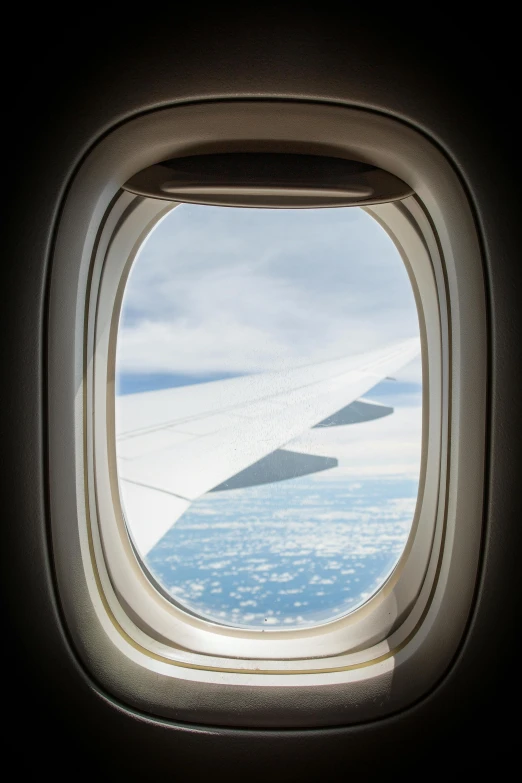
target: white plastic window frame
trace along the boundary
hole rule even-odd
[[[52,537],[58,587],[66,622],[80,657],[104,688],[127,704],[163,717],[223,725],[272,726],[334,725],[376,718],[406,706],[426,692],[446,670],[463,634],[474,590],[480,540],[484,459],[486,353],[485,305],[479,247],[470,209],[458,178],[442,153],[423,136],[405,124],[372,112],[325,104],[248,101],[202,103],[165,109],[131,120],[108,134],[90,153],[72,183],[60,223],[53,263],[49,321],[49,411]],[[224,149],[334,152],[381,166],[411,184],[416,194],[400,203],[367,208],[394,239],[409,272],[419,309],[423,355],[423,450],[418,501],[412,531],[405,550],[390,579],[366,604],[343,618],[311,628],[261,631],[220,626],[183,611],[156,590],[143,571],[127,536],[119,499],[114,442],[114,395],[115,347],[123,289],[136,252],[156,221],[173,205],[120,191],[121,184],[136,171],[161,160],[195,151]]]
[[[129,542],[118,489],[114,434],[114,372],[117,335],[124,289],[144,231],[173,207],[170,203],[123,194],[112,209],[121,214],[116,232],[110,223],[105,230],[111,239],[108,249],[99,253],[100,283],[92,292],[95,317],[91,318],[90,340],[95,343],[93,384],[88,405],[94,412],[94,427],[91,458],[97,467],[97,536],[99,570],[106,582],[104,589],[113,611],[129,635],[133,635],[133,624],[120,606],[130,607],[133,618],[140,618],[139,626],[158,642],[151,649],[164,656],[173,657],[175,647],[220,658],[255,659],[257,667],[265,659],[286,660],[285,666],[292,669],[296,659],[335,656],[368,647],[386,638],[404,616],[418,595],[429,561],[436,517],[441,420],[440,355],[441,338],[436,288],[429,255],[410,223],[396,205],[379,205],[373,209],[383,225],[389,221],[408,248],[407,252],[399,245],[412,280],[421,317],[422,342],[427,356],[426,367],[431,366],[431,391],[427,369],[424,400],[425,411],[432,410],[425,418],[425,447],[421,467],[419,500],[408,541],[397,566],[384,586],[361,607],[341,618],[309,628],[293,630],[252,630],[222,626],[188,612],[162,595],[154,586]],[[415,259],[415,273],[411,269],[407,255]],[[433,478],[426,488],[424,480],[426,474]],[[106,248],[103,233],[100,248]]]

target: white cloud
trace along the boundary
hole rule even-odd
[[[286,211],[225,209],[184,205],[169,213],[148,238],[139,255],[128,282],[118,344],[118,368],[125,372],[170,372],[181,373],[250,372],[341,356],[349,352],[378,347],[383,343],[416,335],[418,328],[413,295],[403,263],[391,240],[372,218],[359,209]]]

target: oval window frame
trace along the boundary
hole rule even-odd
[[[203,697],[202,690],[235,692],[241,724],[265,726],[267,702],[276,710],[270,725],[304,725],[306,710],[291,693],[312,690],[324,707],[315,725],[375,717],[417,697],[447,665],[462,633],[473,590],[480,538],[480,484],[483,473],[483,442],[477,422],[485,421],[485,311],[479,249],[471,213],[457,178],[442,154],[422,136],[399,122],[370,112],[322,104],[277,104],[277,120],[270,102],[211,103],[165,109],[127,122],[100,142],[83,165],[68,195],[56,248],[50,307],[50,453],[63,463],[63,453],[75,454],[74,490],[66,502],[59,481],[52,481],[52,525],[59,587],[69,627],[82,656],[102,658],[103,679],[128,703],[143,704],[129,678],[129,671],[139,671],[141,690],[159,715],[198,714],[198,719],[227,724],[231,711]],[[242,144],[244,148],[272,145],[317,151],[317,147],[337,150],[386,168],[411,184],[417,194],[404,202],[368,208],[387,230],[405,259],[424,253],[436,292],[429,309],[438,325],[438,338],[425,334],[424,359],[429,354],[429,402],[422,407],[430,418],[424,461],[436,452],[440,475],[432,488],[424,486],[420,514],[429,495],[431,527],[421,524],[431,555],[429,562],[414,557],[421,578],[405,600],[409,580],[397,579],[395,614],[375,601],[381,590],[359,610],[332,624],[340,624],[326,642],[325,625],[294,631],[248,632],[264,639],[245,637],[244,630],[220,626],[197,634],[190,614],[180,620],[184,636],[173,638],[156,621],[162,610],[155,594],[145,613],[134,600],[150,588],[135,589],[140,579],[119,510],[111,458],[110,399],[114,400],[113,360],[115,286],[121,285],[122,273],[114,259],[129,261],[157,216],[146,200],[117,192],[119,185],[134,171],[182,149],[213,145],[221,133],[220,144]],[[59,401],[70,400],[74,389],[75,436],[64,451],[59,416]],[[437,653],[430,664],[419,665],[419,650],[438,627]],[[388,695],[379,705],[363,696],[369,681]],[[474,444],[472,469],[461,469],[463,444]],[[246,679],[255,685],[256,698],[246,701],[237,695]],[[463,385],[471,396],[467,411],[449,404],[461,394]],[[474,343],[462,341],[462,324],[476,329]],[[457,599],[447,604],[452,581],[460,585]],[[73,588],[83,595],[82,611],[70,598]],[[69,360],[66,374],[57,358],[59,349]],[[284,686],[291,700],[279,698],[277,686]],[[332,704],[330,685],[342,686]],[[79,524],[63,524],[73,512]],[[76,272],[71,301],[71,266]],[[460,233],[455,233],[455,214],[460,220]],[[201,706],[193,706],[196,691]],[[70,257],[78,261],[65,268]]]
[[[427,567],[434,530],[435,481],[424,498],[426,467],[434,475],[440,460],[434,445],[439,442],[438,437],[424,437],[426,447],[422,452],[417,506],[405,547],[389,578],[366,602],[343,616],[308,627],[293,629],[251,629],[220,624],[184,609],[181,602],[172,602],[154,583],[132,545],[126,544],[127,528],[118,487],[115,430],[114,384],[116,347],[123,297],[128,277],[141,244],[142,230],[152,214],[153,226],[177,206],[166,207],[161,201],[144,200],[134,206],[132,201],[112,238],[111,245],[103,261],[105,269],[97,293],[96,311],[98,320],[112,308],[110,332],[102,325],[100,338],[93,337],[97,345],[94,371],[98,387],[93,392],[93,406],[99,400],[96,417],[97,427],[93,445],[95,461],[101,465],[99,482],[110,477],[110,486],[103,484],[99,497],[112,499],[99,508],[99,516],[105,523],[101,530],[109,578],[117,594],[113,612],[120,602],[131,608],[133,615],[141,618],[141,627],[157,640],[217,658],[290,659],[337,656],[382,641],[400,622],[417,596]],[[437,368],[441,358],[433,347],[440,344],[440,326],[437,319],[435,287],[427,252],[412,233],[407,237],[417,259],[415,274],[406,258],[405,264],[411,280],[420,314],[431,307],[431,330],[428,336],[422,315],[421,328],[424,345],[430,344],[432,365]],[[438,433],[441,428],[439,407],[434,403],[432,413],[425,416],[424,429]],[[424,393],[423,408],[428,409],[430,397],[440,400],[440,390],[434,385]],[[404,236],[407,229],[395,217],[395,225]],[[141,583],[141,591],[135,589],[136,579]],[[103,391],[106,387],[108,391],[105,407]],[[398,249],[404,261],[406,257],[403,248]],[[103,442],[105,432],[109,435],[108,443]],[[388,203],[388,215],[395,212]],[[173,654],[161,647],[163,654]]]

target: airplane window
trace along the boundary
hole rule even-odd
[[[121,502],[129,534],[139,558],[158,589],[185,610],[216,623],[254,629],[307,627],[341,617],[365,602],[386,582],[404,551],[412,525],[417,500],[421,453],[422,386],[418,316],[412,286],[398,250],[384,229],[364,209],[244,209],[183,204],[168,212],[141,246],[126,284],[117,342],[116,371],[116,451]]]

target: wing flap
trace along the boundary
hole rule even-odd
[[[279,449],[264,457],[212,489],[211,492],[216,492],[254,486],[291,479],[308,475],[333,468],[338,465],[338,460],[334,458],[307,454],[283,449]]]
[[[314,428],[318,428],[349,425],[357,423],[367,422],[384,417],[393,413],[394,408],[362,398],[356,400],[314,426]]]

